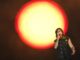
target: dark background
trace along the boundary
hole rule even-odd
[[[29,0],[0,0],[0,60],[56,60],[56,54],[54,49],[52,48],[42,51],[35,50],[27,46],[23,43],[22,42],[19,37],[17,33],[15,31],[14,27],[14,23],[15,17],[17,13],[21,7],[21,6],[27,2],[29,2]],[[73,57],[72,55],[73,59],[74,60],[80,60],[80,25],[79,27],[80,23],[80,0],[53,0],[56,2],[64,9],[67,15],[69,23],[69,26],[68,31],[66,35],[70,36],[71,40],[72,38],[72,43],[73,43],[76,49],[76,53]]]

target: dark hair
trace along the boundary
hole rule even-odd
[[[64,33],[62,29],[61,28],[57,28],[55,31],[56,36],[57,38],[57,34],[58,30],[61,30],[63,37],[64,35]]]

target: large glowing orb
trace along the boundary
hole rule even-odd
[[[63,32],[67,32],[67,28],[68,26],[66,16],[62,8],[54,2],[52,2],[40,1],[42,2],[38,1],[36,2],[30,2],[24,5],[18,13],[16,17],[15,24],[16,30],[22,41],[27,45],[33,48],[38,49],[46,49],[52,47],[54,43],[55,35],[55,29],[60,27],[61,28],[65,31]]]

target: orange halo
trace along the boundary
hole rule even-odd
[[[53,46],[54,42],[53,42],[55,38],[55,29],[59,27],[63,29],[65,33],[67,32],[68,24],[68,23],[65,12],[64,11],[59,5],[54,2],[41,1],[37,1],[33,2],[34,1],[27,3],[23,6],[22,7],[20,11],[18,13],[16,17],[15,23],[15,27],[16,31],[20,37],[23,42],[29,46],[36,49],[47,49]],[[43,11],[44,10],[46,11]]]
[[[33,1],[53,1],[51,0],[30,0]]]

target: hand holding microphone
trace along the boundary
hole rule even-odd
[[[57,40],[58,40],[62,37],[61,36],[59,33],[57,36]]]
[[[60,34],[58,34],[56,39],[57,39],[56,43],[55,44],[55,48],[54,46],[55,50],[58,46],[59,40],[61,38]]]

